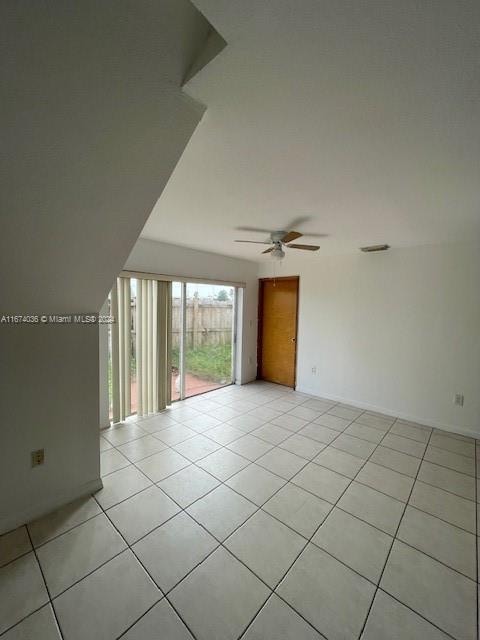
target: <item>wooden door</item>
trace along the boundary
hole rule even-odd
[[[259,359],[258,374],[259,378],[291,387],[295,387],[296,368],[297,311],[298,307],[298,277],[287,277],[283,278],[261,279],[259,283],[259,334],[258,355]]]

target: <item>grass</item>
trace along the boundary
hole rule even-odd
[[[231,379],[231,344],[223,345],[206,345],[195,349],[187,348],[185,352],[185,364],[186,372],[203,379],[214,382],[224,382]],[[178,368],[179,364],[179,352],[178,347],[172,350],[172,365]]]
[[[191,374],[204,380],[221,383],[231,380],[231,344],[223,345],[208,345],[200,347],[196,349],[188,348],[185,354],[185,358],[186,372]],[[108,378],[109,398],[111,403],[112,393],[112,364],[110,356],[108,362]],[[179,368],[179,349],[177,347],[172,349],[172,366]],[[136,373],[135,358],[132,356],[130,361],[132,379],[135,379]]]

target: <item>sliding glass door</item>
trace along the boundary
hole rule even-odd
[[[118,277],[109,296],[109,309],[116,322],[109,326],[108,343],[109,348],[108,375],[110,417],[113,422],[118,422],[135,413],[141,416],[157,412],[174,400],[190,397],[230,384],[234,381],[234,365],[236,322],[236,290],[233,286],[202,283],[174,282],[145,278],[122,277]]]
[[[234,381],[234,346],[236,307],[236,292],[235,287],[203,283],[181,283],[177,282],[172,284],[172,399],[186,398],[230,384]]]

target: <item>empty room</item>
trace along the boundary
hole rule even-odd
[[[0,640],[479,640],[480,424],[480,4],[474,0],[72,0],[4,0],[0,5],[2,40],[1,125],[0,452]]]

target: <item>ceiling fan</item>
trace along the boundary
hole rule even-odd
[[[272,245],[261,253],[263,254],[270,253],[274,259],[281,260],[285,255],[284,247],[309,251],[316,251],[320,249],[320,246],[316,245],[298,244],[293,244],[293,241],[303,236],[303,234],[297,231],[291,230],[289,231],[281,230],[270,232],[270,239],[265,241],[235,240],[235,242],[246,243],[251,243],[267,245]],[[310,235],[322,235],[320,234],[307,234]]]

